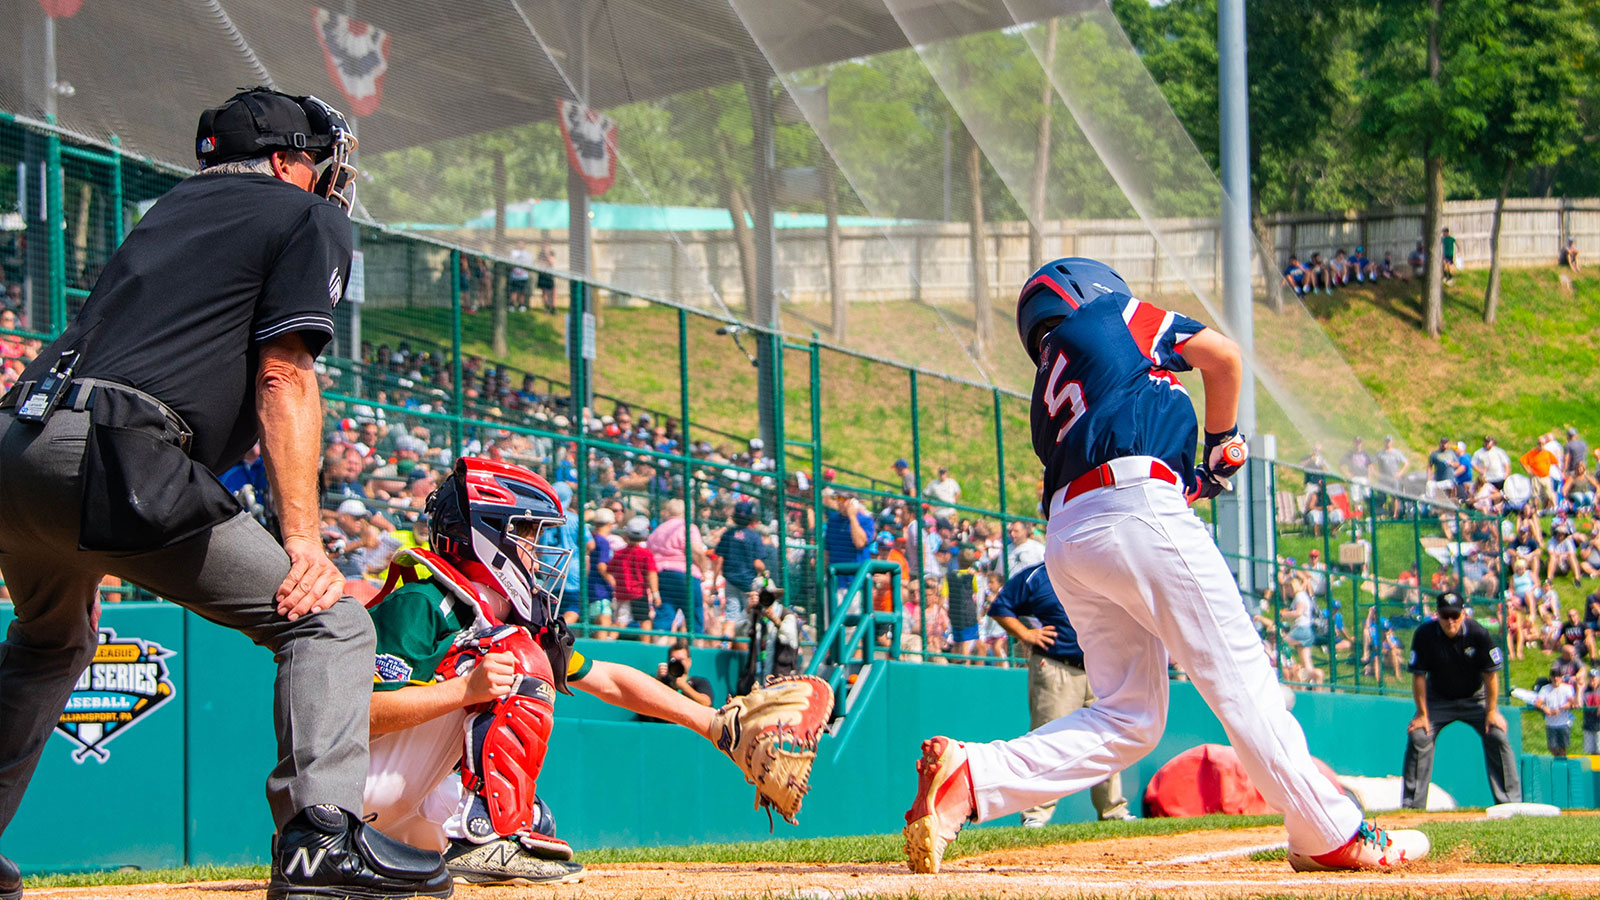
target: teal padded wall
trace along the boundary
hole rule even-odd
[[[112,865],[132,865],[146,868],[179,864],[184,858],[185,711],[182,705],[190,672],[183,649],[187,614],[180,607],[159,603],[132,603],[109,606],[99,625],[114,630],[119,641],[137,637],[175,652],[164,660],[177,695],[125,727],[124,731],[102,745],[104,760],[90,753],[74,761],[75,744],[58,732],[48,737],[30,788],[0,845],[28,871],[94,868]],[[13,617],[9,603],[0,607],[0,625],[8,626]]]
[[[72,762],[72,744],[53,735],[22,811],[0,845],[29,871],[263,861],[272,827],[263,796],[263,781],[275,758],[271,720],[273,658],[239,635],[166,604],[108,604],[101,623],[124,637],[145,637],[178,652],[167,660],[178,696],[111,744],[107,762]],[[768,818],[753,808],[754,790],[710,743],[673,725],[644,724],[581,693],[558,701],[558,721],[539,790],[556,812],[562,835],[579,848],[768,839]],[[941,733],[974,742],[1021,735],[1027,728],[1026,678],[1022,670],[880,663],[864,674],[838,736],[824,739],[799,827],[778,822],[771,836],[792,837],[896,831],[914,786],[914,764],[922,738]],[[1311,750],[1343,774],[1392,775],[1400,769],[1411,705],[1407,700],[1326,693],[1298,693],[1295,714],[1306,727]],[[1220,726],[1189,683],[1174,682],[1166,734],[1156,751],[1124,772],[1124,787],[1138,812],[1145,784],[1162,762],[1197,743],[1227,741]],[[1476,735],[1458,724],[1441,734],[1434,779],[1466,805],[1490,803]],[[1595,773],[1537,757],[1524,757],[1523,772],[1536,799],[1592,806]],[[578,646],[585,655],[653,672],[667,651],[661,646],[584,640]],[[719,702],[737,678],[743,655],[725,651],[695,650],[693,672],[710,679]],[[1086,820],[1094,814],[1086,794],[1063,800],[1055,821]],[[95,824],[61,835],[62,809],[95,810]]]

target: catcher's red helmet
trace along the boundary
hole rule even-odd
[[[557,495],[544,478],[520,466],[479,458],[459,457],[452,472],[429,497],[425,508],[432,527],[431,547],[473,579],[497,586],[529,626],[540,627],[555,617],[566,581],[565,572],[572,551],[539,543],[544,528],[563,526],[566,517]]]

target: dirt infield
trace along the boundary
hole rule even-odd
[[[901,865],[878,863],[814,864],[661,863],[593,866],[582,883],[556,886],[458,887],[455,896],[472,900],[508,900],[527,896],[555,900],[632,900],[636,898],[703,898],[756,897],[826,900],[887,897],[1102,898],[1147,897],[1206,900],[1268,896],[1380,898],[1594,896],[1600,888],[1600,866],[1483,865],[1466,858],[1430,859],[1399,873],[1293,873],[1283,861],[1251,861],[1252,853],[1282,846],[1281,827],[1196,832],[1153,838],[1129,838],[1006,850],[949,861],[939,876],[913,876]],[[95,900],[117,898],[143,900],[255,900],[265,895],[262,882],[235,881],[184,885],[155,885],[28,890],[29,900]]]

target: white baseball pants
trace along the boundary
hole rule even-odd
[[[369,773],[365,785],[363,803],[365,814],[377,814],[373,824],[390,836],[417,847],[441,852],[448,847],[448,837],[462,837],[458,828],[448,835],[446,824],[459,809],[462,792],[459,779],[451,775],[463,751],[463,730],[467,717],[465,710],[438,717],[411,728],[378,736],[370,741]]]
[[[1361,825],[1361,810],[1314,768],[1301,727],[1286,709],[1279,685],[1223,557],[1177,487],[1145,476],[1122,477],[1124,471],[1149,473],[1150,457],[1119,459],[1117,484],[1088,492],[1050,511],[1045,554],[1048,573],[1084,648],[1089,683],[1098,701],[1013,740],[967,746],[979,822],[994,819],[1088,788],[1144,757],[1156,746],[1165,728],[1168,704],[1168,654],[1184,670],[1223,725],[1249,776],[1271,806],[1284,812],[1291,850],[1316,856],[1344,845]]]

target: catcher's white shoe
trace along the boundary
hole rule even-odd
[[[1354,870],[1386,870],[1422,859],[1427,855],[1431,847],[1429,839],[1423,832],[1415,830],[1390,830],[1381,828],[1372,823],[1363,822],[1357,833],[1344,845],[1327,853],[1314,856],[1290,852],[1289,861],[1293,870],[1300,872]]]
[[[459,884],[556,884],[582,882],[584,869],[582,865],[574,862],[541,859],[533,855],[515,838],[501,838],[482,845],[475,845],[465,841],[454,841],[445,854],[445,863],[453,881]]]
[[[918,779],[917,795],[905,816],[907,823],[903,831],[909,868],[915,874],[936,874],[948,845],[955,840],[965,823],[975,816],[973,790],[965,749],[960,743],[941,736],[928,739],[922,745],[923,756],[917,763]]]

